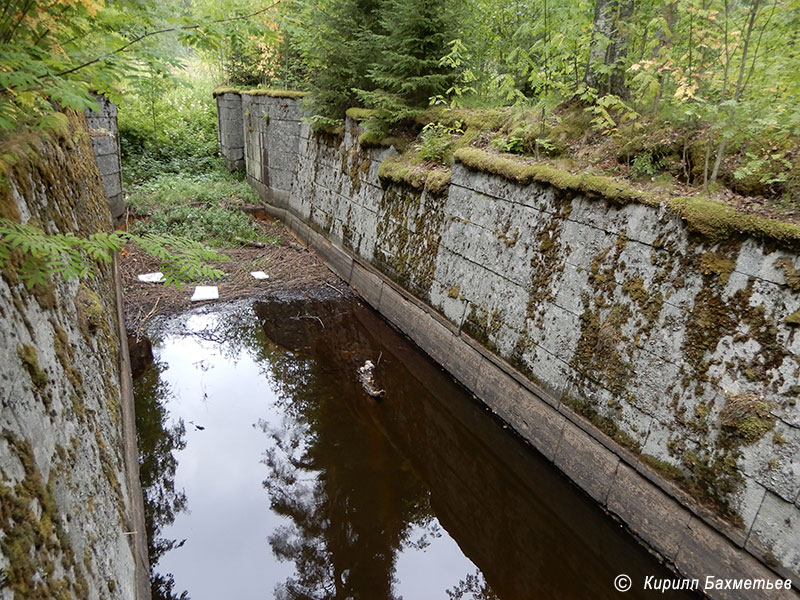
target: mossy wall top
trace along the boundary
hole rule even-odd
[[[342,134],[316,134],[298,120],[291,134],[299,137],[293,168],[287,207],[294,216],[392,278],[530,381],[547,390],[558,407],[586,418],[640,468],[653,471],[685,490],[676,495],[764,562],[800,579],[800,329],[798,325],[800,260],[790,238],[764,230],[730,225],[730,215],[698,215],[702,202],[673,207],[616,194],[606,199],[599,181],[560,179],[553,173],[527,169],[523,180],[481,166],[476,156],[458,155],[444,194],[379,176],[381,163],[398,155],[394,148],[365,148],[358,144],[362,128],[350,117]],[[279,149],[262,145],[271,134],[273,108],[267,107],[266,118],[252,119],[245,141],[249,180],[270,200],[271,161]],[[247,152],[247,144],[260,144],[258,152]]]
[[[127,481],[122,446],[119,357],[120,347],[113,280],[110,267],[103,267],[94,281],[56,281],[27,290],[17,275],[18,257],[12,256],[0,275],[0,380],[3,397],[0,415],[0,502],[2,509],[0,556],[4,591],[9,589],[12,598],[137,598],[136,563],[133,547],[132,504]],[[0,146],[2,181],[0,212],[3,217],[35,225],[47,232],[82,235],[111,230],[111,216],[83,116],[69,113],[62,130],[46,134],[20,135]]]

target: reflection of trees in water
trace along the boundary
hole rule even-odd
[[[499,600],[499,597],[493,592],[480,570],[476,570],[476,574],[468,574],[452,589],[446,591],[450,600]]]
[[[405,461],[400,458],[370,417],[371,401],[357,383],[350,361],[339,352],[357,343],[344,321],[323,329],[299,334],[294,347],[303,351],[281,351],[271,357],[270,369],[284,421],[278,427],[262,421],[260,425],[273,441],[263,460],[270,473],[264,484],[270,498],[272,510],[288,518],[289,524],[276,529],[268,540],[278,560],[294,562],[296,574],[275,587],[276,598],[325,600],[350,599],[394,599],[396,553],[406,546],[424,547],[428,542],[425,534],[412,541],[411,534],[427,528],[427,536],[436,536],[427,492]]]
[[[165,406],[170,393],[169,386],[159,377],[166,365],[152,361],[134,380],[134,392],[140,464],[140,477],[144,495],[144,508],[148,542],[149,559],[151,567],[151,591],[154,600],[188,600],[187,592],[177,593],[174,589],[174,580],[172,574],[162,575],[154,571],[158,561],[166,552],[182,545],[183,541],[166,539],[160,535],[164,527],[173,523],[177,514],[185,510],[187,502],[184,492],[175,488],[175,476],[177,465],[173,452],[185,448],[185,429],[182,419],[170,427],[168,411]]]

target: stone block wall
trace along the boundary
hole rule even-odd
[[[145,600],[149,597],[148,562],[129,375],[115,278],[111,264],[102,267],[94,279],[65,281],[58,279],[28,289],[20,278],[21,253],[15,250],[0,272],[0,473],[0,599],[67,598]],[[69,129],[59,134],[40,134],[4,141],[18,151],[14,163],[3,163],[3,185],[0,189],[0,216],[13,221],[33,224],[50,234],[71,233],[82,236],[112,229],[105,192],[93,155],[92,139],[82,115],[71,114]]]
[[[243,142],[246,172],[249,180],[259,186],[259,193],[276,205],[287,205],[293,177],[298,160],[300,111],[296,100],[285,98],[277,98],[264,95],[253,95],[243,94],[241,111],[243,126]]]
[[[690,573],[700,568],[687,557],[703,546],[707,556],[736,556],[739,563],[726,558],[732,571],[753,569],[750,554],[782,574],[800,582],[800,328],[789,318],[800,309],[800,256],[773,242],[740,236],[716,243],[690,231],[681,219],[664,207],[614,203],[562,191],[545,184],[522,185],[455,164],[448,193],[439,196],[379,179],[378,168],[395,150],[360,148],[358,124],[348,119],[343,136],[318,135],[298,120],[273,131],[272,106],[292,101],[243,96],[243,107],[250,106],[245,138],[248,179],[267,201],[370,302],[501,415],[594,498],[617,515],[665,557]],[[664,521],[658,532],[640,512],[648,508],[632,500],[638,494],[652,497]],[[292,171],[288,202],[284,201],[287,171]],[[392,285],[375,281],[376,272]]]
[[[88,109],[84,112],[99,172],[108,201],[108,207],[115,222],[120,221],[125,214],[121,167],[121,151],[118,132],[116,105],[101,95],[95,95],[99,105],[99,113]]]
[[[242,99],[241,95],[237,93],[224,93],[216,97],[218,121],[218,138],[220,149],[228,169],[232,171],[243,170],[245,165],[244,156],[244,151]]]

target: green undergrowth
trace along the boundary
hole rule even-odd
[[[212,86],[206,79],[196,80],[181,75],[188,85],[176,85],[162,90],[149,99],[132,93],[120,100],[118,117],[120,146],[122,153],[122,170],[125,186],[128,190],[163,173],[199,173],[214,170],[220,161],[217,134],[217,120],[215,102],[208,96]]]
[[[257,203],[257,196],[245,181],[223,170],[219,169],[209,173],[199,174],[163,174],[135,189],[126,203],[136,217],[131,226],[131,232],[139,234],[171,234],[218,247],[230,247],[241,245],[241,240],[269,243],[280,243],[279,239],[265,235],[253,218],[239,209],[243,206]]]
[[[187,205],[224,206],[228,207],[255,204],[259,198],[244,179],[228,172],[220,165],[215,170],[205,173],[160,174],[151,180],[134,188],[126,203],[129,208],[138,214],[148,215],[155,210],[167,206]]]

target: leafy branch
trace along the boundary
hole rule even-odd
[[[212,25],[235,21],[246,20],[266,12],[278,5],[282,0],[277,0],[264,8],[246,15],[213,20],[202,24],[198,23],[187,25],[168,28],[163,28],[142,34],[112,51],[94,58],[72,68],[56,73],[47,75],[47,77],[61,77],[75,72],[126,50],[135,44],[149,37],[166,33],[183,31],[196,30]]]
[[[182,282],[221,278],[226,274],[209,263],[228,259],[224,256],[198,242],[176,236],[149,234],[139,235],[120,231],[96,233],[84,238],[70,234],[47,234],[34,227],[17,223],[6,219],[0,219],[0,269],[14,262],[18,262],[17,274],[29,289],[38,284],[46,284],[52,275],[60,275],[66,280],[87,277],[93,278],[100,265],[110,263],[115,252],[120,252],[126,243],[135,243],[146,253],[160,260],[159,269],[164,273],[165,283],[180,286]]]

